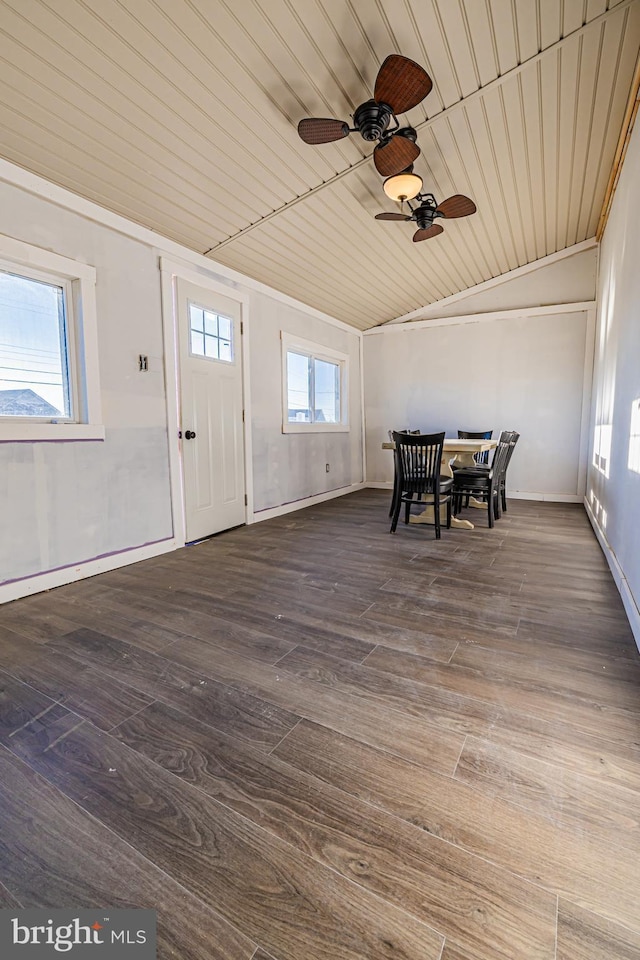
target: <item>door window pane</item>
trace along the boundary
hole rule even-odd
[[[218,331],[217,316],[208,311],[204,311],[204,327],[205,333],[211,336],[218,336]]]
[[[192,329],[191,332],[191,352],[196,355],[200,356],[204,356],[204,336],[202,333]]]
[[[0,271],[0,416],[51,419],[68,419],[72,417],[69,375],[68,346],[65,314],[64,287]]]
[[[218,316],[218,334],[220,338],[229,341],[231,340],[231,322],[230,318],[222,316]]]

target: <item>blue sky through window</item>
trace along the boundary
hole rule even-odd
[[[4,415],[62,416],[67,418],[72,414],[69,408],[64,341],[64,304],[62,287],[0,271],[0,399],[3,395],[8,402],[2,411]],[[25,399],[30,402],[32,413],[24,406]],[[45,403],[38,405],[38,398]]]

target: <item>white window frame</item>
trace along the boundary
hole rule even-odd
[[[309,341],[281,331],[282,359],[282,433],[311,433],[350,432],[348,409],[348,371],[349,357],[345,354],[328,347]],[[338,365],[340,372],[340,421],[335,423],[319,422],[289,422],[288,417],[288,370],[287,355],[289,351],[308,356],[313,359],[322,360]]]
[[[73,408],[73,419],[22,417],[0,417],[0,442],[76,440],[104,440],[105,432],[102,420],[98,357],[97,320],[95,293],[96,271],[94,267],[0,234],[0,267],[17,275],[39,280],[62,287],[64,292],[68,348],[68,365],[69,387]]]

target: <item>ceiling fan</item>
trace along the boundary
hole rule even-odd
[[[374,97],[358,106],[353,115],[354,125],[351,129],[345,121],[321,118],[305,118],[298,123],[298,133],[303,141],[314,146],[346,138],[351,132],[358,132],[368,142],[378,141],[373,154],[375,167],[380,175],[386,177],[393,176],[411,165],[420,154],[420,148],[416,145],[417,133],[413,127],[400,127],[397,116],[413,108],[427,96],[432,87],[432,80],[420,65],[403,56],[392,54],[385,59],[378,72],[374,88]],[[391,120],[395,121],[395,127],[390,127]]]
[[[438,204],[431,193],[417,195],[415,199],[419,205],[414,207],[407,201],[411,214],[395,213],[378,213],[375,219],[389,221],[414,221],[418,228],[413,236],[413,241],[417,242],[435,237],[443,232],[443,227],[433,221],[437,218],[445,218],[449,219],[465,217],[474,214],[477,208],[474,202],[464,195],[456,194]]]

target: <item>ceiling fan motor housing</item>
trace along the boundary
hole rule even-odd
[[[360,105],[355,112],[353,118],[355,127],[365,140],[371,142],[380,140],[386,130],[393,115],[391,108],[385,104],[371,99]]]
[[[427,202],[422,204],[414,210],[414,217],[419,229],[428,229],[433,223],[435,217],[439,215],[436,210],[436,207]]]

